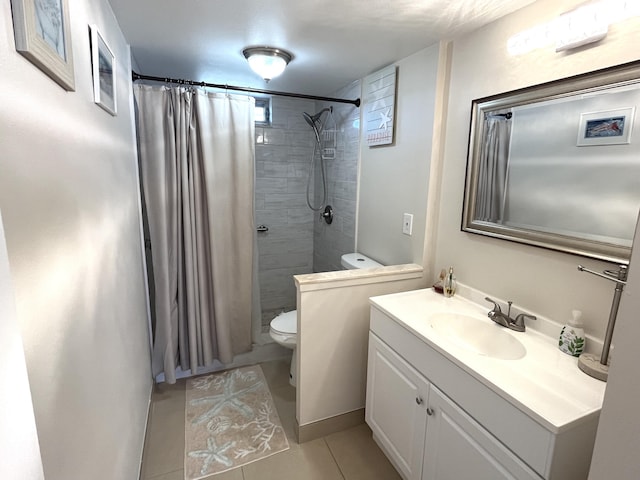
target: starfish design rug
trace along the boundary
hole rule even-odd
[[[185,480],[194,480],[236,468],[288,449],[289,445],[260,366],[256,365],[190,379],[187,383],[186,397],[185,446]]]

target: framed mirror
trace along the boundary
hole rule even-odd
[[[470,137],[462,225],[464,231],[624,264],[628,263],[640,202],[640,97],[640,61],[472,101]]]

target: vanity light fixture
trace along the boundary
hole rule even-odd
[[[557,24],[555,29],[557,33],[556,44],[556,52],[559,52],[571,49],[601,40],[607,35],[609,23],[604,4],[591,4],[576,9],[561,15],[557,20]]]
[[[609,26],[640,15],[640,2],[636,0],[593,0],[550,21],[533,27],[512,36],[507,43],[507,49],[510,55],[522,55],[537,49],[548,47],[555,44],[556,52],[565,51],[603,39],[607,35]]]
[[[263,78],[267,82],[283,73],[286,67],[293,57],[292,54],[282,49],[271,47],[264,46],[260,47],[248,47],[243,50],[243,55],[247,60],[251,69]]]

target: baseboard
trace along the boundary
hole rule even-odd
[[[319,438],[348,429],[364,423],[365,413],[364,408],[301,426],[296,422],[296,428],[298,440],[300,444]]]
[[[139,474],[138,476],[139,480],[143,480],[145,477],[145,472],[143,471],[145,464],[145,456],[148,437],[153,413],[152,402],[153,393],[155,389],[156,385],[155,380],[152,384],[149,396],[149,400],[147,414],[144,437],[142,444],[142,451],[140,457]]]

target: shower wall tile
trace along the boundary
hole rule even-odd
[[[288,116],[288,120],[287,127],[290,130],[300,130],[308,132],[310,127],[299,111],[297,111],[297,114]],[[313,114],[315,107],[312,103],[306,111]]]
[[[287,178],[297,177],[301,177],[306,180],[308,176],[310,168],[310,159],[306,159],[308,160],[305,162],[292,163],[287,166],[288,169],[287,174]]]
[[[333,116],[336,121],[338,133],[336,144],[336,157],[325,162],[328,187],[328,203],[334,208],[334,222],[330,225],[319,219],[314,219],[314,271],[318,272],[342,269],[340,262],[342,254],[355,251],[355,229],[360,130],[359,132],[360,110],[352,105],[342,104],[334,104]],[[360,98],[360,82],[353,83],[330,96],[346,98]],[[319,204],[322,191],[320,183],[315,183],[315,203]],[[327,107],[329,103],[316,103],[316,110]],[[319,181],[319,176],[315,178]]]
[[[306,205],[306,182],[314,146],[314,134],[302,116],[302,112],[314,112],[315,102],[306,100],[272,97],[272,126],[256,129],[256,186],[255,190],[256,222],[267,226],[270,231],[258,234],[259,275],[263,324],[268,324],[273,317],[282,311],[295,309],[296,295],[293,275],[313,272],[313,213]]]
[[[287,147],[269,144],[260,144],[256,146],[256,161],[258,162],[262,161],[281,162],[288,162],[289,154]]]
[[[275,193],[265,194],[265,209],[276,209],[285,210],[291,207],[295,208],[306,206],[306,200],[304,194]]]
[[[263,178],[272,177],[277,178],[281,178],[285,179],[289,177],[289,170],[290,166],[285,163],[280,163],[268,161],[263,161],[258,164],[259,170],[257,173],[258,178],[263,177]]]
[[[268,270],[259,274],[261,303],[263,310],[285,309],[290,310],[295,308],[296,300],[296,290],[293,275],[312,272],[310,265],[305,273],[300,267],[292,268],[284,268],[272,270]]]
[[[309,230],[313,233],[313,216],[314,214],[305,204],[305,208],[291,208],[287,210],[287,222],[291,225],[295,225],[306,224]],[[313,238],[311,235],[310,241],[313,242]]]
[[[263,143],[266,145],[288,145],[288,136],[286,131],[281,129],[271,128],[264,128],[264,138]]]
[[[332,200],[335,211],[336,210],[335,214],[341,216],[345,213],[351,212],[355,212],[356,206],[355,199],[339,198],[341,197],[332,196]]]
[[[319,219],[319,214],[310,210],[306,203],[306,186],[316,139],[313,132],[302,116],[302,112],[314,113],[330,105],[307,100],[279,97],[272,97],[272,126],[256,128],[256,223],[269,226],[269,232],[258,234],[259,270],[263,324],[267,325],[276,314],[296,308],[296,292],[292,275],[340,269],[340,255],[354,250],[357,169],[359,154],[359,110],[351,105],[333,104],[338,133],[335,159],[326,161],[329,203],[336,209],[334,223],[329,225]],[[331,96],[350,98],[360,97],[360,84],[355,83]],[[322,193],[319,172],[317,172],[311,187],[312,203],[319,205]]]
[[[305,239],[285,239],[287,238],[275,239],[265,238],[261,235],[258,239],[258,244],[259,256],[267,255],[286,254],[305,254],[311,256],[313,252],[313,241],[311,236]],[[270,228],[269,232],[264,235],[268,237],[273,228]]]
[[[286,136],[286,145],[296,148],[308,148],[309,141],[307,132],[301,131],[289,131]],[[312,132],[311,126],[307,125],[306,130]]]
[[[256,195],[274,193],[278,193],[287,190],[287,186],[288,182],[286,178],[268,177],[263,177],[261,178],[256,178],[255,189]]]
[[[331,183],[333,188],[334,196],[337,198],[339,198],[353,201],[356,197],[356,183],[347,181],[340,180],[336,180]]]
[[[315,103],[313,100],[292,98],[292,97],[272,97],[273,115],[274,119],[280,114],[289,110],[297,111],[297,115],[301,116],[301,112],[305,111],[312,112],[315,107]],[[292,115],[287,112],[286,119],[287,119]]]
[[[307,179],[302,177],[297,177],[293,178],[287,178],[286,183],[286,192],[289,194],[303,194],[305,199],[305,205],[306,203],[306,193]]]
[[[301,254],[308,255],[310,259],[313,254],[313,248],[308,248],[301,244],[293,245],[285,240],[279,241],[265,243],[263,242],[258,244],[258,249],[263,251],[264,253],[260,252],[259,257],[266,255],[275,255],[284,252],[287,254]],[[267,269],[261,266],[259,270],[267,271]],[[295,274],[302,273],[311,273],[309,272],[298,272]]]
[[[266,270],[269,270],[285,268],[303,268],[307,269],[312,267],[308,253],[295,254],[286,252],[288,253],[279,253],[270,255],[266,254],[259,257],[260,266]]]
[[[260,209],[256,209],[255,215],[256,223],[259,224],[266,225],[270,230],[268,231],[272,232],[279,228],[286,227],[289,222],[287,216],[282,214],[281,212],[277,212],[270,210]],[[262,233],[258,236],[258,242],[263,241],[269,233],[268,232]]]
[[[295,286],[293,294],[281,295],[261,296],[261,302],[263,313],[263,326],[268,326],[271,320],[280,313],[286,311],[294,310],[296,307]]]

